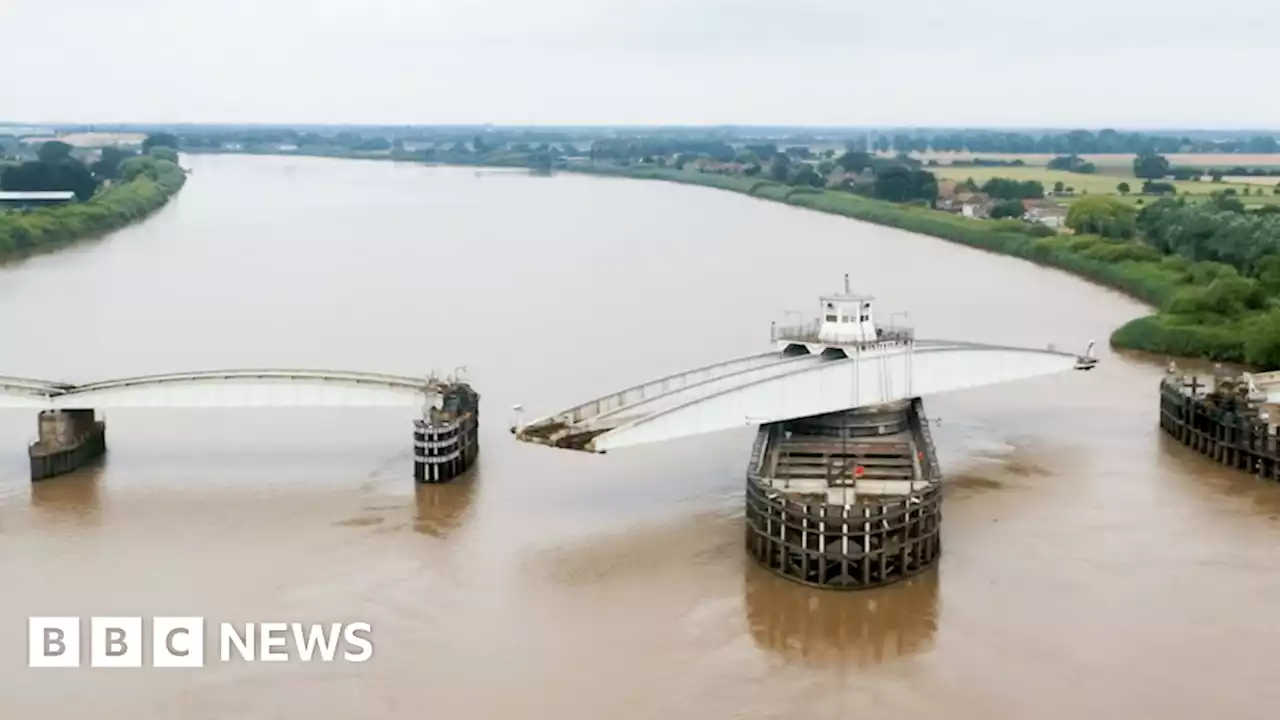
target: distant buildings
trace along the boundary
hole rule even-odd
[[[1025,212],[1024,219],[1029,222],[1037,223],[1055,229],[1064,227],[1068,209],[1062,206],[1033,200],[1024,200],[1023,203]]]
[[[85,149],[90,148],[116,147],[127,148],[140,148],[147,136],[139,133],[108,133],[88,132],[86,133],[75,133],[58,136],[51,135],[27,136],[21,139],[22,144],[37,146],[50,141],[60,141],[77,148]]]

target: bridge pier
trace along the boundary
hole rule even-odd
[[[414,439],[415,443],[414,475],[417,483],[440,483],[447,482],[464,473],[471,467],[479,451],[478,434],[478,394],[466,383],[455,383],[442,392],[440,405],[429,409],[424,418],[415,421]]]
[[[763,425],[759,430],[747,475],[746,549],[761,565],[790,580],[817,587],[836,589],[862,589],[890,584],[919,573],[937,562],[941,554],[940,524],[941,476],[920,398],[907,401]]]
[[[93,409],[72,409],[68,410],[49,410],[40,412],[38,420],[38,440],[28,447],[32,482],[74,471],[95,461],[106,452],[105,422],[96,419]]]

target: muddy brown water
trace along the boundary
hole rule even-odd
[[[216,156],[185,159],[195,172],[179,198],[152,220],[103,240],[0,268],[1,373],[77,381],[171,370],[253,366],[318,367],[412,373],[462,366],[482,394],[482,453],[472,476],[451,486],[416,488],[411,480],[411,415],[397,410],[109,411],[109,457],[102,466],[31,486],[24,452],[35,431],[33,412],[0,412],[0,718],[454,718],[847,717],[874,714],[919,718],[1272,717],[1280,701],[1280,489],[1220,468],[1161,437],[1156,424],[1160,362],[1102,352],[1098,369],[925,399],[947,478],[943,558],[938,569],[899,586],[849,596],[804,589],[754,568],[742,552],[743,473],[753,434],[748,429],[592,457],[516,443],[507,432],[512,404],[547,412],[635,382],[767,346],[769,320],[815,308],[817,293],[838,289],[847,270],[856,289],[877,295],[881,317],[904,310],[920,335],[1078,349],[1145,310],[1134,301],[1057,272],[911,234],[702,188],[576,176],[539,177],[359,161]],[[209,621],[370,622],[376,653],[364,664],[213,662],[197,670],[27,669],[27,616],[203,616]]]

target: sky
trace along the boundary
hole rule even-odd
[[[0,0],[0,122],[170,122],[412,124],[737,125],[1162,128],[1280,128],[1280,0],[970,0],[288,0]]]

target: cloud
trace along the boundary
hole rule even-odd
[[[1273,0],[1235,0],[1210,12],[1183,0],[1154,4],[1141,0],[1082,0],[1057,4],[1006,0],[960,3],[949,0],[484,0],[112,0],[7,0],[0,8],[2,66],[41,68],[7,78],[0,116],[29,120],[155,120],[159,121],[838,124],[969,125],[1280,126],[1280,97],[1260,87],[1280,53],[1272,39],[1280,8]]]

